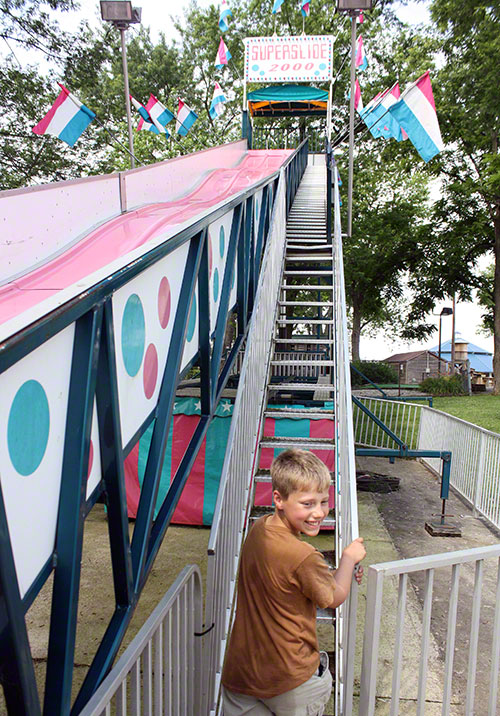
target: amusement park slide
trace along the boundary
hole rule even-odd
[[[11,237],[0,241],[4,262],[0,270],[0,341],[97,283],[154,246],[168,239],[230,198],[276,172],[292,152],[288,150],[247,151],[245,142],[233,143],[149,167],[107,177],[119,187],[118,191],[102,177],[66,182],[23,190],[3,193],[3,213],[12,229]],[[151,181],[152,195],[148,197],[147,184]]]

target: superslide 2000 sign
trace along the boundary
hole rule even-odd
[[[328,81],[332,76],[332,45],[333,38],[329,36],[291,36],[275,37],[254,37],[245,39],[245,81],[250,82],[278,82]]]

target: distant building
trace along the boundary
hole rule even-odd
[[[481,348],[466,340],[459,333],[455,333],[455,360],[462,362],[469,360],[471,370],[478,373],[482,373],[486,376],[493,376],[493,354],[485,349]],[[441,344],[441,357],[446,359],[447,361],[451,361],[451,339]],[[440,350],[438,345],[429,350],[436,353]]]
[[[440,375],[446,375],[448,372],[448,364],[446,359],[442,356],[440,360],[436,352],[424,349],[415,351],[403,353],[399,353],[386,358],[383,362],[391,365],[400,375],[400,382],[405,384],[412,383],[420,383],[426,378]]]

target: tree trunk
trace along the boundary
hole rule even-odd
[[[361,313],[359,309],[353,306],[352,327],[351,343],[352,361],[360,360],[360,343],[361,321]]]
[[[494,350],[493,361],[494,383],[494,394],[500,395],[500,206],[497,205],[495,209],[494,229],[495,243],[494,251],[495,255],[494,289],[493,288],[494,308]]]

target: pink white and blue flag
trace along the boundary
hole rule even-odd
[[[228,31],[228,26],[226,20],[227,18],[232,17],[232,14],[228,4],[227,0],[221,0],[220,6],[219,27],[222,33]]]
[[[392,87],[377,95],[367,106],[362,115],[364,121],[374,138],[384,137],[385,138],[394,138],[398,141],[406,139],[406,135],[401,128],[400,124],[388,111],[391,106],[397,103],[400,96],[399,84],[396,82]]]
[[[199,116],[180,98],[179,99],[176,127],[176,132],[182,136],[186,136],[188,132]]]
[[[149,114],[146,108],[133,97],[129,95],[132,103],[135,108],[140,114],[141,118],[137,127],[135,131],[150,131],[156,134],[162,133],[167,130],[160,130],[155,124]]]
[[[146,109],[152,121],[160,132],[164,132],[169,136],[169,132],[165,129],[167,124],[174,119],[174,114],[166,107],[152,94],[151,94],[147,104]]]
[[[308,17],[310,14],[310,4],[309,0],[301,0],[301,12],[303,17]]]
[[[363,104],[362,100],[361,91],[358,79],[356,77],[355,83],[354,104],[355,110],[361,113],[363,109]]]
[[[219,69],[222,69],[224,65],[227,65],[232,56],[231,55],[227,47],[224,42],[222,37],[221,37],[214,65]]]
[[[428,70],[414,83],[407,88],[401,95],[399,100],[389,108],[389,112],[399,123],[401,127],[407,134],[423,160],[427,162],[444,148],[438,121],[429,73]]]
[[[281,11],[281,5],[283,4],[284,0],[274,0],[272,11],[272,14],[275,14]]]
[[[55,102],[48,112],[32,130],[35,134],[40,135],[48,134],[57,137],[65,142],[72,148],[80,136],[96,116],[94,112],[87,107],[71,93],[67,89],[64,85],[58,83],[61,90]]]
[[[219,84],[216,81],[212,99],[211,104],[209,110],[210,117],[214,120],[221,115],[222,115],[225,110],[225,103],[227,100]]]
[[[360,35],[357,41],[357,47],[355,61],[355,66],[358,71],[364,71],[368,65],[366,56],[364,51],[362,34]]]

